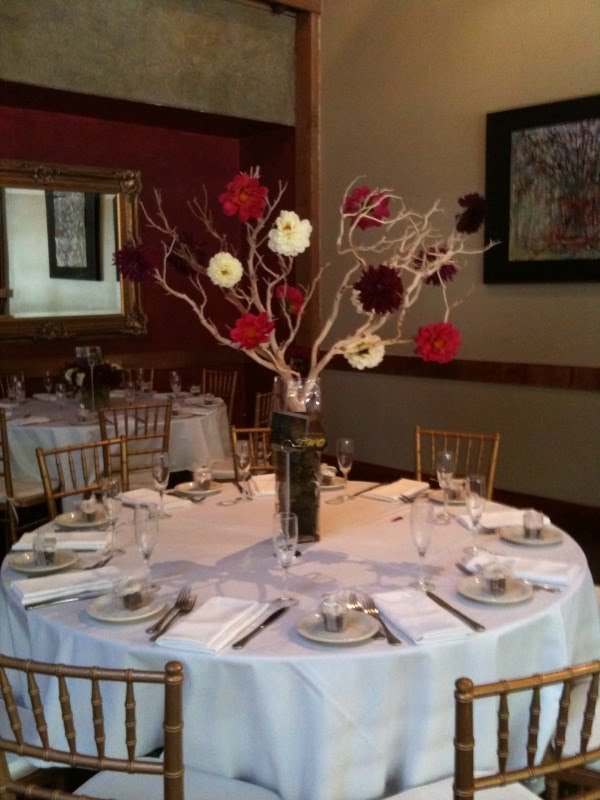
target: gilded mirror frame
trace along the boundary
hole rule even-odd
[[[136,171],[18,161],[0,160],[0,188],[29,188],[56,191],[74,191],[115,194],[117,198],[117,248],[128,242],[137,242],[139,229],[138,202],[141,189],[141,175]],[[146,333],[147,321],[141,305],[140,285],[121,277],[121,313],[85,316],[77,315],[55,317],[47,316],[18,318],[0,314],[0,341],[58,340],[73,338],[90,338],[141,335]],[[6,237],[4,220],[0,217],[0,277],[8,271]]]

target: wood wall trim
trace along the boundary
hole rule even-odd
[[[359,373],[350,366],[342,356],[337,357],[331,362],[330,369],[354,372],[358,375],[378,374],[475,382],[520,385],[547,388],[599,392],[600,388],[600,367],[591,367],[560,365],[464,360],[457,360],[445,365],[428,363],[414,357],[395,355],[388,355],[378,367]]]

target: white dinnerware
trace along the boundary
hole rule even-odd
[[[163,611],[166,605],[163,597],[155,597],[138,609],[129,609],[125,607],[118,597],[111,593],[99,597],[91,601],[86,610],[91,617],[99,621],[111,623],[136,623],[157,615]]]
[[[528,583],[522,580],[510,577],[506,579],[506,590],[500,594],[491,593],[487,580],[481,576],[474,575],[463,579],[457,585],[458,592],[466,598],[482,603],[493,605],[507,605],[524,602],[531,599],[533,595],[533,587]]]
[[[327,630],[324,625],[322,615],[318,613],[309,614],[301,618],[296,625],[297,632],[306,639],[322,644],[344,646],[356,644],[370,640],[378,631],[379,625],[376,619],[360,611],[347,611],[345,615],[345,624],[342,630],[336,631]]]
[[[32,551],[26,551],[8,556],[8,562],[12,569],[25,574],[32,575],[42,575],[55,573],[67,569],[75,564],[78,560],[78,554],[70,550],[63,549],[55,552],[52,563],[46,564],[41,564],[37,562],[36,554]]]
[[[540,534],[538,538],[531,538],[527,536],[522,526],[511,526],[498,529],[501,538],[514,544],[532,547],[542,547],[556,545],[562,542],[562,534],[558,529],[546,526],[541,529]]]

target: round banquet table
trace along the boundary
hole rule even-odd
[[[469,601],[456,591],[462,577],[455,565],[472,535],[457,521],[435,527],[426,562],[438,594],[487,628],[459,640],[416,645],[407,640],[395,647],[380,639],[344,647],[305,640],[295,627],[299,619],[315,610],[323,593],[339,588],[361,587],[375,593],[413,584],[419,569],[409,530],[410,505],[377,501],[361,496],[339,505],[326,503],[335,493],[321,493],[321,541],[299,546],[302,553],[289,571],[289,590],[300,602],[238,651],[229,647],[211,655],[149,643],[144,623],[120,625],[96,621],[85,612],[88,600],[25,611],[9,587],[19,575],[3,562],[0,610],[3,650],[18,656],[109,667],[160,668],[171,658],[184,664],[185,762],[207,771],[244,779],[276,790],[284,800],[371,800],[453,773],[454,681],[463,674],[479,682],[509,678],[585,661],[600,656],[600,629],[593,582],[583,552],[566,533],[558,545],[542,548],[543,558],[579,566],[573,580],[557,594],[538,590],[527,603],[496,606]],[[161,521],[161,537],[152,559],[152,573],[166,599],[174,598],[182,583],[191,583],[200,603],[214,595],[264,600],[279,597],[282,579],[269,538],[275,498],[265,497],[221,507],[218,500],[238,496],[235,487],[226,484],[221,494],[174,510],[171,518]],[[141,720],[140,753],[161,744],[162,710],[155,704],[137,701]],[[495,764],[495,727],[477,719],[476,769],[485,769]],[[119,535],[127,553],[112,562],[126,571],[139,563],[127,509]],[[547,742],[559,698],[548,692],[541,698],[540,743]],[[486,534],[481,543],[494,552],[529,557],[534,551]],[[116,702],[108,688],[105,703]],[[351,493],[367,484],[351,483]]]

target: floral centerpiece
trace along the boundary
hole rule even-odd
[[[66,367],[64,375],[68,386],[79,391],[84,408],[93,409],[108,403],[111,389],[120,387],[122,377],[122,367],[109,362],[102,361],[92,366],[84,360],[80,359]]]

